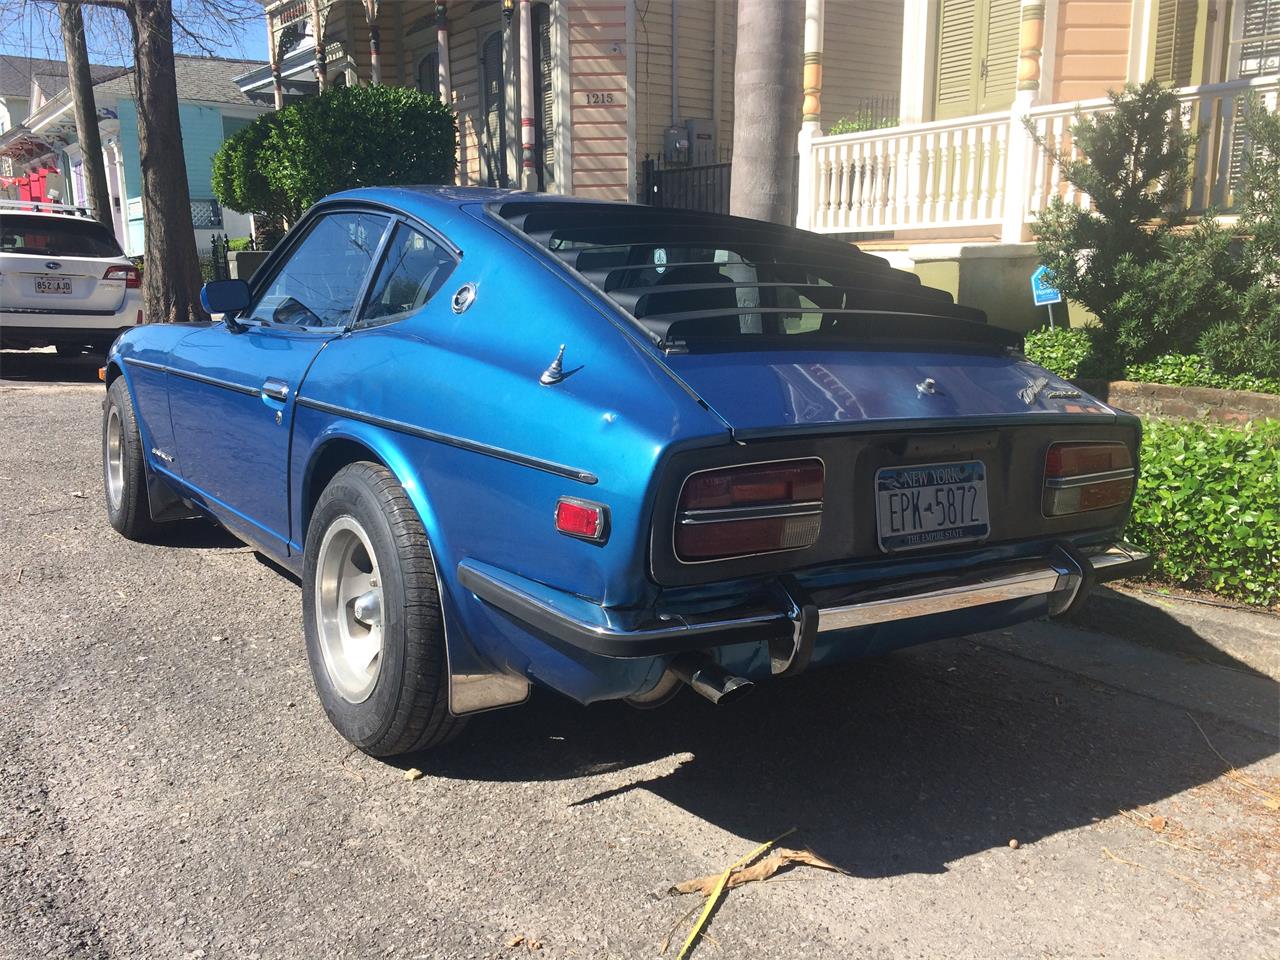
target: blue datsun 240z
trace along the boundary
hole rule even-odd
[[[614,698],[652,706],[685,683],[716,702],[744,692],[754,680],[1068,610],[1094,582],[1143,571],[1149,560],[1120,541],[1135,484],[1140,424],[1025,360],[1020,338],[851,245],[778,225],[706,214],[482,189],[377,187],[328,197],[299,222],[251,280],[207,284],[204,303],[222,322],[138,327],[121,336],[108,356],[103,471],[109,520],[125,537],[143,538],[161,521],[205,514],[301,577],[307,651],[320,700],[340,733],[369,754],[393,755],[441,743],[469,713],[523,702],[535,681],[584,703]]]

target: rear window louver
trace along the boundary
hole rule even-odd
[[[756,346],[785,340],[796,345],[836,342],[954,346],[985,351],[1021,347],[1021,338],[1012,332],[988,325],[983,311],[955,304],[949,293],[922,285],[919,278],[847,243],[784,226],[718,215],[613,203],[515,200],[490,205],[490,212],[557,260],[604,296],[661,347],[667,350]]]

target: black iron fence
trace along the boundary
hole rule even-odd
[[[668,161],[661,157],[646,156],[641,164],[638,202],[657,207],[684,209],[725,214],[729,212],[731,161],[728,157],[719,162],[698,164],[681,164]]]

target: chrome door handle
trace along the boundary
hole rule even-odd
[[[287,400],[290,391],[288,385],[283,381],[273,378],[269,378],[263,384],[261,390],[262,396],[282,401]]]

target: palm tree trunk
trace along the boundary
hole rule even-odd
[[[207,317],[199,301],[201,275],[192,224],[190,201],[179,115],[172,36],[173,13],[171,0],[135,0],[130,9],[134,37],[136,93],[146,255],[143,284],[143,310],[147,322],[189,322]]]
[[[90,70],[82,11],[78,0],[61,0],[60,7],[61,29],[67,61],[68,83],[73,103],[77,134],[82,153],[89,202],[95,217],[114,232],[113,215],[110,201]]]
[[[792,209],[794,175],[801,107],[804,4],[774,0],[738,0],[734,90],[734,135],[731,174],[730,211],[735,215],[784,223],[795,222]]]

